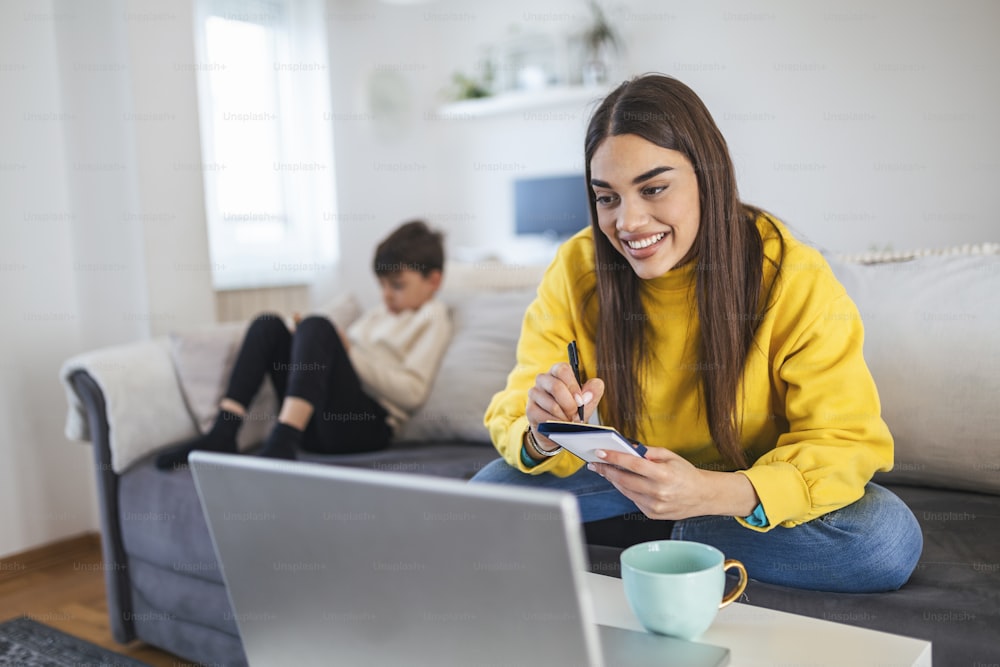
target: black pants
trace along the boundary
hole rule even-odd
[[[309,451],[324,453],[356,453],[383,449],[389,445],[391,430],[386,421],[387,411],[362,390],[360,380],[332,323],[324,317],[312,316],[300,321],[293,335],[278,315],[264,314],[257,317],[250,326],[239,351],[225,396],[247,407],[266,377],[270,378],[279,398],[296,397],[308,401],[314,408],[314,413],[304,433],[303,448]]]

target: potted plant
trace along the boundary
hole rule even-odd
[[[622,42],[617,32],[610,24],[603,10],[595,0],[588,0],[588,4],[592,17],[592,22],[582,35],[586,53],[583,69],[583,84],[588,85],[598,85],[606,82],[609,72],[609,65],[613,54],[617,54],[621,50]]]

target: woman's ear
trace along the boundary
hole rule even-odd
[[[443,277],[443,272],[439,269],[433,269],[428,275],[426,279],[430,282],[434,290],[436,291],[440,288]]]

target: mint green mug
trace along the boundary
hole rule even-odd
[[[620,557],[623,586],[628,603],[642,625],[651,632],[688,639],[692,639],[702,634],[712,623],[719,609],[733,602],[743,593],[748,580],[746,569],[740,561],[732,559],[726,560],[721,551],[711,546],[695,542],[675,540],[661,540],[637,544],[623,551]],[[734,567],[740,572],[740,581],[729,595],[725,595],[725,571]]]

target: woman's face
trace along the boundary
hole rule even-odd
[[[700,223],[700,209],[698,183],[692,164],[681,152],[661,147],[634,134],[608,136],[598,147],[591,160],[591,187],[594,194],[599,227],[618,252],[623,255],[640,278],[649,279],[661,276],[687,259],[696,238]]]

